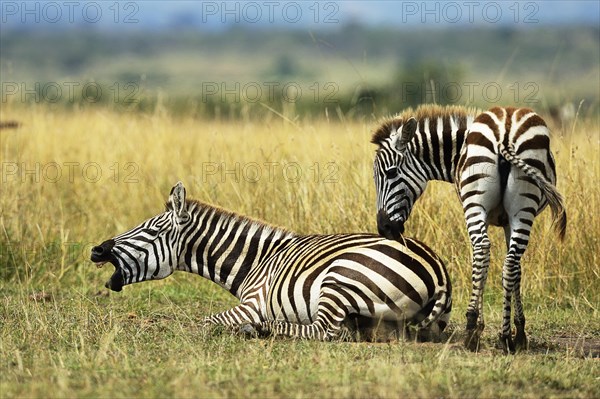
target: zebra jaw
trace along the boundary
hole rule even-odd
[[[109,280],[105,283],[105,287],[114,291],[118,292],[122,291],[122,288],[124,284],[124,280],[122,272],[120,267],[110,261],[102,261],[98,262],[94,262],[97,268],[102,268],[106,263],[110,263],[114,265],[115,269],[114,273],[112,275]]]
[[[123,275],[121,271],[121,268],[115,265],[115,271],[108,281],[105,283],[105,287],[113,291],[118,292],[122,291],[123,286],[124,284],[124,280]]]
[[[110,239],[105,241],[101,245],[93,247],[91,250],[90,260],[99,268],[103,267],[107,263],[114,264],[115,270],[109,280],[105,283],[105,287],[115,291],[121,291],[125,283],[123,273],[118,259],[112,251],[115,244],[114,240]]]

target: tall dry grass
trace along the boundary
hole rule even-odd
[[[207,121],[190,118],[172,118],[164,111],[146,115],[87,109],[71,113],[54,111],[46,107],[25,108],[9,104],[2,111],[2,118],[20,121],[23,126],[17,130],[3,130],[1,147],[2,181],[0,236],[3,284],[10,281],[44,286],[75,282],[98,287],[102,279],[87,260],[90,247],[162,211],[170,187],[180,179],[186,184],[189,196],[304,233],[376,231],[372,164],[374,146],[369,143],[372,122],[293,121],[275,117],[264,121]],[[554,129],[551,145],[556,157],[559,189],[566,199],[569,222],[566,240],[561,243],[552,229],[550,212],[546,211],[536,219],[529,248],[523,261],[525,297],[537,301],[569,303],[573,297],[593,306],[599,302],[600,206],[600,144],[598,119],[576,120],[574,125]],[[470,250],[458,199],[451,184],[432,183],[417,205],[407,226],[407,233],[426,242],[447,261],[458,303],[465,303],[470,285]],[[491,236],[493,248],[489,287],[492,294],[500,291],[500,274],[505,245],[501,232],[493,228]]]
[[[269,339],[249,339],[200,326],[202,317],[231,307],[237,301],[218,286],[184,273],[162,281],[137,284],[114,296],[102,287],[112,268],[97,270],[88,260],[90,247],[160,212],[172,183],[183,180],[190,196],[305,233],[375,230],[374,189],[371,174],[374,147],[368,142],[372,123],[283,120],[277,116],[265,121],[222,122],[172,118],[160,111],[151,116],[94,110],[65,113],[46,108],[22,108],[4,105],[0,118],[22,121],[20,130],[1,130],[0,268],[0,387],[3,397],[326,397],[597,397],[598,354],[598,253],[599,157],[597,120],[579,120],[574,130],[554,130],[553,146],[557,159],[560,191],[565,195],[570,222],[566,241],[560,244],[552,230],[548,210],[536,220],[530,246],[524,261],[524,296],[531,348],[527,353],[502,357],[493,347],[501,317],[500,292],[500,266],[504,247],[501,231],[493,230],[493,257],[486,309],[487,327],[482,352],[476,354],[458,349],[470,284],[470,250],[458,201],[451,185],[432,184],[418,204],[407,228],[410,234],[428,243],[447,261],[454,288],[455,308],[449,328],[450,341],[438,344],[358,344]],[[221,165],[231,172],[239,165],[238,176],[214,168]]]

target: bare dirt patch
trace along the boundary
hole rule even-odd
[[[548,341],[550,350],[565,350],[572,353],[577,356],[596,358],[600,358],[600,337],[594,337],[594,338],[569,335],[552,336]]]

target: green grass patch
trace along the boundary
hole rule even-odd
[[[370,343],[315,342],[286,339],[248,339],[221,328],[202,326],[199,320],[211,312],[225,309],[235,302],[226,292],[206,281],[196,281],[185,279],[157,285],[149,283],[127,288],[117,295],[94,287],[61,287],[42,292],[21,287],[2,287],[0,328],[2,336],[0,372],[3,397],[314,397],[571,397],[590,398],[599,395],[598,380],[599,362],[590,355],[599,356],[598,324],[589,308],[573,318],[572,312],[549,308],[527,309],[531,321],[527,330],[534,337],[531,350],[509,357],[494,347],[495,329],[489,326],[484,335],[484,348],[478,355],[465,351],[460,344],[464,306],[459,307],[449,328],[450,337],[447,343],[421,344],[412,342]],[[490,325],[499,325],[499,313],[488,312]],[[595,342],[596,348],[586,345],[587,354],[577,342]],[[566,337],[575,339],[566,343]]]
[[[185,182],[189,196],[304,233],[375,232],[376,207],[372,171],[374,147],[369,141],[372,123],[295,119],[291,122],[273,114],[260,123],[175,118],[163,111],[150,115],[86,109],[70,113],[43,107],[19,107],[8,103],[1,114],[22,122],[21,129],[2,131],[2,180],[0,200],[0,390],[2,397],[325,397],[422,398],[441,397],[537,397],[600,398],[600,318],[598,314],[600,272],[599,196],[598,118],[581,118],[569,126],[553,128],[552,147],[556,157],[559,190],[566,198],[569,225],[565,242],[559,243],[552,229],[549,210],[536,218],[529,246],[523,260],[523,296],[530,350],[508,357],[495,347],[501,320],[501,268],[505,246],[501,230],[491,229],[492,254],[484,307],[486,326],[481,353],[466,352],[462,346],[465,313],[471,286],[470,249],[460,205],[451,184],[431,184],[416,206],[407,226],[407,233],[427,243],[445,260],[453,285],[454,306],[446,342],[430,344],[408,342],[374,343],[309,342],[284,339],[246,339],[221,328],[202,327],[203,317],[230,308],[238,301],[213,283],[190,274],[177,274],[165,280],[133,285],[114,295],[103,287],[113,268],[96,269],[89,260],[90,248],[162,211],[170,187],[179,180]],[[220,172],[209,174],[205,166],[223,165],[226,171],[267,162],[277,166],[257,180]],[[303,172],[300,180],[285,179],[283,166],[292,162]],[[96,165],[104,172],[99,181],[81,173],[85,165]],[[62,167],[62,178],[43,174],[53,162]],[[68,165],[77,165],[70,180]]]

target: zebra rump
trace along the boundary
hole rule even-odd
[[[373,331],[385,327],[398,336],[404,336],[407,330],[435,336],[447,326],[452,303],[450,281],[443,261],[426,245],[412,238],[389,240],[373,234],[302,235],[193,200],[186,200],[186,193],[182,183],[177,183],[172,189],[164,212],[146,221],[129,231],[106,241],[92,249],[91,260],[101,267],[105,262],[113,263],[115,271],[105,287],[118,292],[123,286],[143,281],[164,278],[176,271],[185,271],[205,277],[225,288],[240,300],[240,304],[229,310],[207,317],[204,322],[248,331],[319,340],[342,339],[381,339]]]

